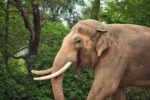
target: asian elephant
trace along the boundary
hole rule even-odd
[[[113,100],[126,100],[123,87],[127,86],[150,87],[150,28],[142,26],[129,24],[103,24],[95,20],[89,19],[81,20],[76,23],[71,30],[69,34],[65,36],[61,47],[58,53],[55,58],[52,68],[45,70],[40,71],[32,70],[31,73],[39,75],[50,74],[45,76],[34,78],[34,80],[44,80],[51,79],[52,83],[53,92],[54,94],[55,100],[64,100],[63,89],[62,84],[64,73],[69,67],[72,63],[76,63],[76,74],[80,74],[81,69],[88,67],[92,67],[94,71],[94,77],[93,84],[89,93],[86,100],[104,100],[109,97]]]

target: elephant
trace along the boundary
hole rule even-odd
[[[150,28],[143,26],[132,24],[105,24],[92,19],[79,20],[75,25],[74,25],[70,31],[70,33],[65,36],[63,40],[62,45],[56,56],[52,67],[48,69],[44,70],[32,70],[31,73],[39,75],[49,74],[44,76],[39,77],[35,77],[34,80],[46,80],[51,79],[53,92],[54,94],[55,100],[64,100],[63,87],[62,85],[65,71],[69,68],[71,64],[76,64],[75,71],[79,75],[82,69],[89,67],[93,68],[94,75],[94,79],[91,88],[87,97],[87,100],[104,100],[109,97],[112,100],[126,100],[126,95],[124,91],[124,87],[128,86],[145,87],[150,87]]]

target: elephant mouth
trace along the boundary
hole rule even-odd
[[[54,78],[58,76],[63,73],[71,66],[72,62],[67,62],[62,68],[57,71],[53,73],[52,73],[54,69],[53,68],[53,67],[49,69],[45,70],[38,71],[36,70],[32,70],[31,72],[32,74],[41,75],[48,74],[50,75],[48,75],[40,77],[36,77],[32,79],[35,80],[46,80]],[[51,73],[53,74],[49,74],[49,73]]]

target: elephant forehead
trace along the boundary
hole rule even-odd
[[[73,34],[69,33],[71,34],[66,35],[63,40],[63,44],[67,42],[68,43],[72,41],[73,39]]]
[[[77,23],[71,30],[72,33],[75,34],[79,34],[90,35],[90,36],[94,34],[96,31],[96,27],[92,27],[86,24],[81,23]]]
[[[83,40],[83,41],[87,41],[90,40],[90,37],[86,35],[82,34],[73,34],[72,37],[75,38],[79,38]]]
[[[79,23],[83,25],[85,25],[91,27],[95,29],[96,28],[100,25],[100,22],[97,21],[92,19],[87,19],[85,20],[80,20],[77,24]]]
[[[63,43],[69,43],[74,42],[75,37],[76,38],[79,38],[86,42],[90,40],[90,37],[86,35],[82,34],[73,34],[69,33],[71,34],[66,35],[63,41]]]

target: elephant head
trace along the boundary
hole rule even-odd
[[[75,24],[68,35],[66,35],[64,39],[61,47],[55,58],[52,68],[45,70],[40,71],[32,70],[32,73],[35,74],[40,75],[52,73],[53,74],[47,75],[42,77],[34,78],[34,80],[41,80],[52,79],[52,86],[54,95],[56,100],[64,100],[63,90],[62,83],[64,73],[69,67],[72,63],[76,63],[77,66],[76,69],[77,74],[79,74],[81,69],[89,66],[94,68],[95,65],[96,67],[97,61],[98,59],[102,52],[102,51],[106,49],[108,45],[106,38],[103,38],[104,36],[106,37],[106,34],[107,32],[104,25],[97,21],[91,19],[87,19],[85,20],[81,20]],[[100,46],[97,45],[102,45]]]

